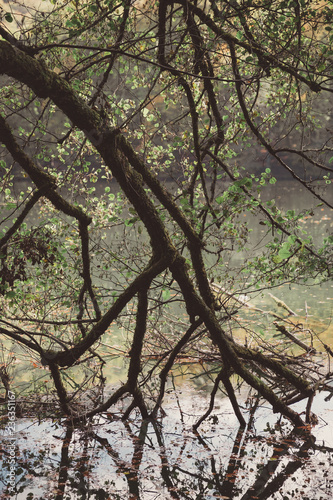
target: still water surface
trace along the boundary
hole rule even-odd
[[[260,407],[251,418],[244,398],[243,411],[253,423],[245,429],[240,429],[228,400],[219,398],[213,415],[199,427],[199,433],[193,433],[192,426],[207,407],[207,398],[198,390],[194,393],[192,387],[184,386],[167,398],[164,406],[165,416],[160,424],[144,423],[132,419],[127,425],[116,418],[116,413],[95,420],[89,427],[72,433],[57,423],[44,422],[40,424],[28,419],[18,421],[16,430],[17,460],[17,499],[118,499],[166,500],[171,499],[212,500],[217,498],[230,499],[271,499],[328,500],[332,498],[333,484],[333,405],[320,395],[316,399],[314,409],[320,416],[319,424],[312,430],[316,440],[312,446],[292,434],[289,424],[283,420],[278,423],[270,408]],[[0,483],[4,478],[6,467],[6,462],[0,474]],[[302,412],[301,404],[294,408]]]

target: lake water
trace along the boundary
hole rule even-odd
[[[243,430],[239,428],[229,401],[225,398],[218,398],[214,413],[199,428],[199,433],[193,433],[192,426],[207,408],[207,397],[199,390],[193,393],[193,387],[185,385],[168,396],[164,404],[165,416],[158,424],[143,423],[133,417],[127,424],[117,418],[117,410],[97,419],[86,427],[72,433],[59,423],[46,421],[39,424],[29,419],[18,420],[16,427],[17,493],[13,498],[37,500],[59,498],[74,499],[122,499],[162,500],[176,499],[211,500],[219,498],[228,499],[269,499],[328,500],[332,498],[333,482],[333,403],[325,401],[321,393],[316,399],[314,409],[319,416],[319,424],[312,430],[317,442],[309,448],[299,437],[291,434],[291,425],[282,419],[279,423],[269,407],[262,406],[254,413],[251,425]],[[3,456],[3,466],[0,473],[0,485],[6,473],[6,456]],[[244,399],[242,410],[249,420],[249,408]],[[3,439],[2,444],[4,451],[8,445]],[[295,409],[304,410],[300,404]]]

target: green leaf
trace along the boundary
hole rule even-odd
[[[162,300],[165,301],[169,300],[171,293],[170,295],[170,290],[168,289],[164,290],[162,292]]]
[[[5,17],[4,15],[6,21],[9,23],[13,22],[13,18],[10,12],[5,13]]]
[[[6,205],[6,209],[11,210],[15,209],[17,208],[17,204],[13,202],[8,202]]]
[[[287,247],[282,247],[278,253],[278,255],[282,260],[287,259],[292,255],[288,249]]]

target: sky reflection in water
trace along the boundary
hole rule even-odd
[[[333,401],[325,401],[326,394],[318,394],[312,410],[319,415],[319,424],[312,430],[317,442],[304,440],[292,434],[290,424],[283,419],[277,426],[277,418],[268,406],[259,407],[251,418],[242,395],[244,413],[253,425],[244,430],[240,429],[229,402],[226,398],[218,398],[214,413],[200,426],[197,434],[192,431],[192,426],[205,411],[208,401],[206,394],[183,384],[177,393],[168,395],[164,405],[166,415],[163,419],[163,427],[134,420],[127,424],[119,420],[116,413],[111,413],[78,431],[74,432],[49,421],[38,424],[26,419],[19,420],[16,427],[17,451],[17,499],[76,499],[80,498],[99,499],[200,499],[210,500],[218,498],[243,499],[331,499],[333,490]],[[299,403],[293,408],[303,412],[305,404]],[[0,474],[1,482],[6,472],[5,463]],[[2,444],[5,450],[6,444],[5,439]]]

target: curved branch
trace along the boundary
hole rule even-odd
[[[277,228],[287,236],[291,236],[291,233],[286,229],[277,221],[274,218],[268,210],[264,207],[262,203],[250,193],[244,185],[239,186],[245,194],[251,199],[258,203],[258,207],[267,218],[273,226]],[[316,253],[311,247],[305,244],[298,236],[295,241],[300,245],[300,247],[304,248],[312,255],[324,263],[330,276],[331,271],[329,267],[323,257]],[[228,166],[218,157],[209,151],[205,152],[220,165],[227,174],[231,180],[235,181],[237,180],[230,170]]]
[[[79,230],[81,241],[81,250],[83,269],[82,275],[84,280],[85,286],[89,294],[94,307],[96,319],[99,320],[101,317],[101,312],[98,303],[97,299],[93,290],[90,269],[89,239],[88,226],[80,221],[79,226]]]
[[[242,90],[242,81],[239,73],[236,54],[235,48],[233,43],[230,43],[229,46],[231,57],[232,62],[232,66],[235,77],[235,83],[238,99],[240,105],[245,119],[250,128],[253,133],[261,143],[274,158],[290,173],[292,177],[304,186],[309,192],[323,203],[327,205],[329,208],[333,208],[333,206],[328,201],[323,198],[310,187],[307,182],[302,180],[277,154],[273,147],[268,143],[258,129],[254,124],[250,117],[244,98]]]
[[[314,81],[308,79],[302,76],[299,71],[297,71],[292,67],[282,62],[276,57],[268,53],[259,45],[251,41],[251,43],[242,41],[228,32],[218,27],[214,21],[199,7],[188,0],[177,0],[168,3],[177,3],[187,7],[190,11],[200,19],[200,21],[208,27],[222,39],[230,45],[238,46],[244,48],[250,55],[255,48],[258,57],[261,57],[262,61],[266,62],[268,66],[278,67],[280,69],[284,72],[289,74],[298,80],[306,84],[313,92],[319,92],[322,90],[333,92],[333,89],[326,88]]]
[[[128,159],[132,166],[142,175],[143,179],[163,206],[166,208],[172,218],[176,221],[188,240],[189,244],[189,248],[200,292],[209,307],[216,307],[216,301],[210,287],[203,263],[202,250],[203,243],[195,231],[192,225],[187,219],[174,201],[166,189],[162,186],[157,177],[146,166],[123,135],[119,135],[119,146]]]
[[[145,270],[140,273],[140,274],[126,289],[116,300],[115,302],[109,309],[93,327],[87,335],[77,344],[72,348],[66,351],[58,352],[54,358],[54,361],[60,366],[71,366],[101,337],[124,308],[135,295],[143,288],[150,285],[148,284],[158,275],[166,269],[172,260],[168,257],[163,256],[160,260],[155,261],[149,264]]]
[[[13,224],[8,230],[4,236],[0,240],[0,251],[10,239],[16,232],[22,224],[24,220],[32,209],[36,204],[42,196],[44,196],[48,186],[43,187],[45,188],[41,188],[34,192],[33,193],[30,198],[27,202],[22,211]]]
[[[45,172],[33,162],[33,161],[22,149],[17,142],[9,126],[6,122],[2,115],[0,115],[0,132],[1,142],[3,142],[15,161],[21,166],[44,196],[48,198],[54,206],[65,214],[71,216],[85,224],[90,224],[92,219],[87,215],[78,207],[70,204],[59,194],[55,191],[56,185],[55,179],[50,175]],[[2,43],[5,43],[0,41],[0,48]]]
[[[299,156],[307,161],[314,166],[320,169],[324,170],[328,172],[333,173],[333,168],[328,167],[316,161],[311,158],[306,154],[307,150],[297,150],[290,148],[285,147],[281,148],[274,148],[275,154],[282,153],[286,153],[284,152],[295,154]],[[323,152],[325,149],[321,150],[317,150],[314,152],[320,153],[318,152]]]

